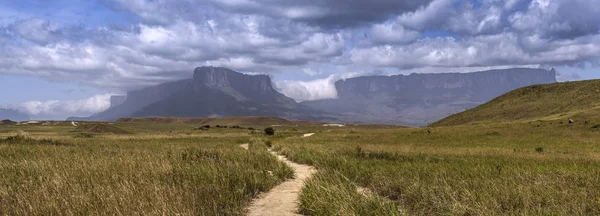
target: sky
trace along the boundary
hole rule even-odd
[[[599,78],[600,40],[600,0],[302,0],[18,0],[0,0],[0,107],[17,109],[37,119],[63,119],[70,116],[87,116],[110,107],[110,96],[168,81],[191,78],[195,66],[223,66],[242,72],[267,74],[271,76],[277,89],[298,101],[336,98],[334,82],[340,79],[366,75],[455,72],[468,72],[511,67],[556,68],[559,82]]]

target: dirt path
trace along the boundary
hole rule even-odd
[[[314,135],[316,133],[307,133],[309,134],[304,134],[303,137],[309,137]]]
[[[281,161],[293,168],[295,172],[295,179],[286,181],[275,187],[268,192],[260,195],[258,198],[253,201],[248,209],[248,215],[253,216],[276,216],[297,215],[298,205],[298,198],[305,181],[317,171],[313,166],[304,165],[292,162],[283,156],[269,150],[271,154],[275,155]]]

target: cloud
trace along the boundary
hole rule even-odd
[[[361,74],[359,73],[345,73],[343,74],[337,74],[331,75],[326,78],[318,79],[307,81],[287,80],[275,82],[275,87],[285,95],[289,97],[294,99],[299,102],[326,99],[332,99],[337,98],[337,91],[334,83],[341,79],[346,79],[358,76]]]
[[[357,1],[349,2],[345,0],[308,0],[300,1],[278,0],[265,1],[243,0],[199,0],[181,1],[159,0],[150,1],[140,0],[104,0],[103,2],[111,7],[128,12],[140,17],[149,22],[164,24],[172,23],[178,20],[198,20],[203,18],[203,14],[210,14],[218,10],[233,14],[254,15],[264,16],[274,19],[287,19],[315,26],[327,28],[354,27],[384,21],[391,16],[414,10],[432,0],[389,0]]]
[[[590,35],[598,35],[600,32],[600,17],[596,15],[600,13],[599,0],[584,0],[562,1],[533,0],[527,9],[523,11],[519,11],[509,16],[508,20],[512,28],[516,31],[526,34],[536,34],[545,38],[562,39],[570,39]]]
[[[279,81],[275,83],[276,88],[282,92],[285,95],[294,99],[299,102],[303,101],[307,101],[323,99],[330,99],[337,98],[337,91],[335,87],[335,81],[333,76],[322,79],[318,79],[310,81],[295,81],[291,80]]]
[[[31,101],[16,105],[5,105],[5,107],[19,110],[21,112],[29,115],[34,119],[65,119],[72,116],[85,117],[105,110],[110,107],[110,94],[103,94],[101,95],[96,95],[86,99],[78,100],[60,101],[56,100],[44,101]]]
[[[441,25],[452,13],[453,9],[454,10],[452,6],[453,0],[435,0],[426,6],[421,7],[417,10],[412,12],[403,13],[397,17],[397,22],[402,25],[414,29],[421,30]]]
[[[46,77],[50,79],[78,81],[90,85],[116,91],[121,91],[178,79],[189,78],[194,67],[206,65],[223,66],[248,72],[280,71],[284,68],[307,64],[311,62],[324,61],[342,54],[345,48],[345,38],[338,32],[328,33],[318,32],[302,24],[296,24],[294,32],[282,37],[269,36],[261,32],[270,21],[259,17],[245,16],[236,16],[225,19],[209,20],[199,23],[180,21],[165,26],[140,24],[134,25],[129,29],[115,29],[105,28],[85,29],[85,36],[76,35],[76,31],[69,31],[72,27],[60,27],[49,22],[35,19],[19,22],[13,26],[32,26],[36,28],[18,27],[0,28],[0,41],[6,40],[0,51],[0,66],[5,66],[1,73],[18,73]],[[7,32],[2,38],[2,30]],[[19,31],[23,28],[29,31]],[[11,40],[15,37],[21,40]]]
[[[367,1],[325,0],[290,1],[278,0],[263,1],[245,0],[195,0],[181,1],[159,0],[102,0],[98,7],[107,6],[115,14],[132,17],[117,24],[104,23],[100,25],[74,21],[66,22],[49,17],[54,11],[49,11],[37,16],[0,7],[10,18],[0,15],[0,73],[23,74],[41,77],[51,80],[75,82],[104,89],[108,92],[122,92],[164,82],[191,77],[194,67],[209,65],[228,67],[242,72],[276,73],[301,73],[319,77],[332,74],[344,74],[350,71],[368,71],[401,69],[419,71],[471,71],[476,68],[490,68],[536,66],[597,66],[600,62],[600,14],[599,0],[532,0],[528,1],[498,0],[471,1],[442,0],[418,1],[381,0]],[[279,81],[280,88],[297,100],[307,100],[336,97],[332,90],[333,80],[328,78],[314,81]],[[70,13],[69,17],[78,15]]]
[[[374,25],[370,30],[370,34],[365,34],[365,37],[369,39],[362,41],[362,45],[365,46],[387,44],[406,44],[415,41],[422,35],[417,31],[407,29],[395,22],[387,22],[389,23],[378,24]]]
[[[30,19],[28,20],[20,21],[16,23],[12,26],[12,30],[16,33],[22,38],[34,42],[42,44],[46,44],[51,42],[59,38],[58,26],[52,25],[47,21],[39,19]]]
[[[513,33],[504,33],[496,35],[486,35],[457,39],[449,37],[422,39],[414,43],[404,46],[394,46],[386,45],[367,48],[358,48],[351,51],[352,61],[357,64],[384,67],[394,67],[404,69],[424,67],[469,67],[515,65],[529,65],[533,64],[550,65],[572,65],[582,61],[597,61],[600,57],[600,35],[591,36],[568,41],[533,41],[545,49],[533,49],[527,46],[523,46],[523,41],[528,39]]]

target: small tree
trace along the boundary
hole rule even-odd
[[[271,136],[275,134],[275,130],[271,127],[269,127],[264,129],[265,133],[266,134]]]

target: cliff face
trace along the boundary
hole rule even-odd
[[[263,75],[250,75],[242,74],[226,68],[214,67],[199,67],[194,70],[194,80],[196,85],[203,85],[209,88],[219,89],[232,88],[241,92],[246,92],[256,94],[266,94],[275,92],[269,76]]]
[[[359,95],[364,96],[369,96],[382,93],[411,95],[417,97],[437,90],[450,91],[470,91],[475,100],[489,100],[502,94],[520,87],[536,84],[556,83],[556,74],[554,70],[549,71],[542,69],[507,69],[505,70],[494,70],[471,73],[452,73],[430,74],[413,74],[409,75],[381,76],[359,77],[336,82],[336,87],[339,98],[347,98]]]
[[[339,81],[335,83],[338,94],[338,99],[304,102],[304,104],[320,110],[338,110],[341,114],[340,118],[345,121],[358,122],[371,122],[416,125],[426,125],[449,115],[466,110],[481,104],[512,90],[522,87],[537,84],[556,83],[556,74],[555,70],[533,69],[517,69],[494,70],[471,73],[454,73],[420,74],[385,76],[370,76],[353,78]]]
[[[315,101],[307,101],[299,104],[274,89],[270,77],[265,75],[250,75],[242,74],[226,68],[210,67],[201,67],[194,70],[193,78],[163,84],[129,92],[124,102],[117,104],[124,98],[114,98],[116,104],[104,112],[93,115],[86,120],[112,121],[125,117],[165,116],[176,117],[262,116],[272,116],[293,119],[365,123],[376,123],[418,125],[425,125],[448,116],[474,107],[514,89],[530,85],[556,82],[554,70],[549,71],[541,69],[518,69],[496,70],[468,73],[416,74],[407,75],[359,77],[335,82],[339,97],[335,99]]]
[[[298,104],[292,99],[278,92],[273,88],[270,77],[265,75],[250,75],[242,74],[226,68],[210,67],[199,67],[194,70],[193,78],[159,85],[129,92],[124,102],[101,113],[91,116],[89,120],[113,121],[125,117],[165,116],[174,117],[207,117],[230,116],[273,116],[291,118],[312,119],[311,115],[307,108]]]
[[[272,86],[272,82],[269,76],[265,75],[250,75],[242,74],[226,68],[214,67],[200,67],[195,69],[193,81],[194,90],[197,90],[206,88],[220,91],[235,98],[237,101],[250,101],[262,103],[278,103],[287,104],[287,108],[293,108],[295,105],[295,101],[276,91]]]

